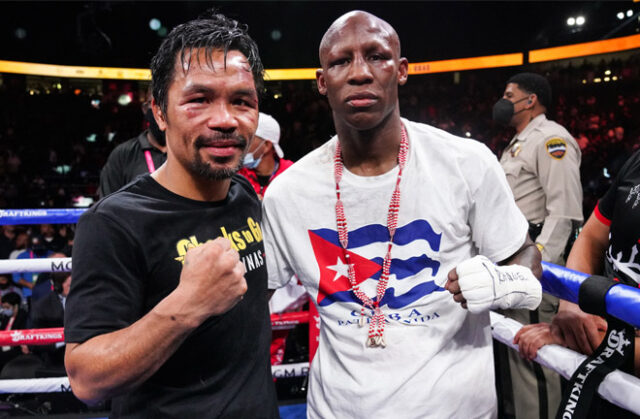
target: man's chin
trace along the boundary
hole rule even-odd
[[[225,180],[231,178],[241,167],[241,161],[234,165],[213,165],[208,163],[202,162],[195,162],[192,166],[192,172],[198,176],[198,177],[210,180]]]

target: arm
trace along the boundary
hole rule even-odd
[[[564,264],[564,253],[568,240],[573,232],[573,224],[583,220],[582,209],[582,189],[579,170],[580,162],[580,149],[572,138],[557,137],[546,139],[538,144],[537,151],[536,172],[545,196],[545,213],[544,224],[541,231],[536,240],[542,254],[543,260],[557,264]],[[566,148],[564,154],[559,157],[551,155],[547,146],[549,142],[564,143]]]
[[[83,401],[92,402],[108,398],[134,389],[156,372],[193,330],[209,317],[222,314],[231,309],[241,298],[248,288],[244,276],[244,265],[240,262],[238,253],[232,249],[228,240],[220,238],[188,251],[178,287],[143,317],[126,328],[94,337],[82,343],[73,343],[66,345],[65,364],[74,394]]]
[[[601,332],[606,330],[606,321],[600,317],[585,313],[575,304],[561,299],[558,311],[551,324],[551,330],[565,341],[568,347],[581,353],[590,354],[595,350],[602,340]],[[594,212],[586,223],[573,246],[567,261],[566,267],[589,274],[594,274],[602,272],[605,253],[609,244],[609,226],[600,221],[596,216]]]

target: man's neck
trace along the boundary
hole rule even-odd
[[[176,194],[192,200],[210,202],[220,201],[226,198],[231,184],[231,179],[215,180],[200,178],[196,178],[177,162],[168,160],[162,166],[151,175],[161,186]]]
[[[515,129],[516,127],[516,135],[520,134],[529,124],[530,122],[538,116],[544,113],[544,111],[538,110],[532,112],[515,125]]]
[[[345,167],[354,174],[362,176],[374,176],[386,173],[395,167],[398,162],[397,157],[402,135],[402,123],[398,114],[395,112],[379,125],[371,130],[359,131],[343,124],[336,123],[336,128],[342,151],[342,160]]]
[[[146,137],[150,144],[152,146],[163,153],[167,153],[167,148],[165,144],[165,146],[161,146],[157,141],[150,131],[147,131]]]

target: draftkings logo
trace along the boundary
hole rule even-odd
[[[262,232],[259,224],[252,218],[248,216],[246,225],[236,230],[229,230],[225,227],[220,227],[221,236],[228,239],[235,250],[241,253],[241,259],[245,265],[246,270],[250,271],[265,264],[261,248],[246,255],[241,251],[245,250],[254,244],[261,243],[263,239]],[[176,249],[178,256],[174,259],[184,264],[185,256],[188,250],[202,245],[212,239],[201,242],[197,239],[196,235],[192,235],[187,238],[179,240],[176,244]]]

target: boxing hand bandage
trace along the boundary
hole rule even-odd
[[[541,284],[529,268],[519,265],[513,265],[497,266],[484,256],[476,256],[463,262],[455,268],[458,276],[458,282],[462,295],[466,300],[468,310],[473,313],[479,313],[491,309],[498,309],[517,308],[535,310],[541,302],[542,294]]]

